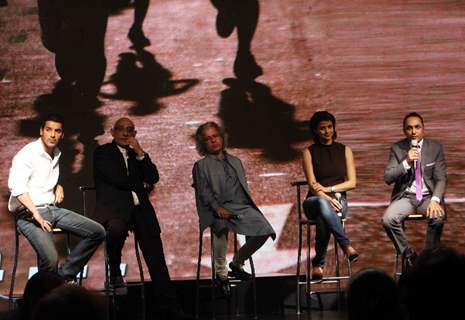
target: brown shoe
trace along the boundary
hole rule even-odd
[[[357,261],[359,257],[359,253],[351,246],[349,245],[344,247],[342,247],[343,251],[348,259],[351,263]]]
[[[314,280],[322,280],[323,276],[323,267],[314,267],[312,268],[312,272],[311,279]]]

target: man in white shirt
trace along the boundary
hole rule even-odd
[[[105,230],[100,224],[79,214],[56,206],[64,200],[64,191],[62,186],[58,184],[59,172],[59,161],[61,153],[57,146],[64,135],[63,128],[63,119],[60,115],[52,114],[45,117],[40,128],[40,138],[26,145],[17,153],[13,159],[8,182],[9,189],[11,194],[8,205],[9,210],[15,215],[19,231],[28,239],[37,254],[39,270],[58,272],[66,281],[72,281],[88,261],[105,237]],[[83,239],[76,245],[61,267],[58,269],[58,255],[52,237],[52,231],[56,226]]]
[[[431,248],[439,244],[445,218],[445,206],[443,200],[447,182],[445,160],[442,145],[424,137],[424,125],[423,118],[416,111],[405,115],[403,123],[403,130],[406,138],[392,145],[388,163],[385,169],[384,179],[387,184],[395,183],[391,198],[391,202],[383,217],[382,222],[387,234],[395,245],[398,253],[402,255],[407,268],[411,266],[416,255],[413,249],[409,245],[402,224],[409,214],[416,212],[423,214],[428,220],[426,247]]]

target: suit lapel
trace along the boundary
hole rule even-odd
[[[424,171],[425,165],[429,162],[427,158],[428,155],[429,141],[424,138],[423,140],[423,144],[421,150],[421,167],[423,173]]]
[[[401,144],[402,153],[403,153],[401,158],[405,159],[410,148],[410,141],[408,139],[404,139],[402,143]]]
[[[127,175],[128,173],[128,169],[127,169],[123,154],[121,152],[115,142],[113,142],[113,155],[115,159],[117,159],[118,164],[120,168],[120,172],[123,174]]]
[[[400,159],[403,161],[405,159],[410,148],[410,140],[406,139],[402,140],[402,141],[399,146],[401,150],[401,152]],[[413,180],[414,179],[413,168],[412,168],[407,171],[407,177],[405,181],[404,179],[404,183],[406,183],[404,189],[408,187]]]

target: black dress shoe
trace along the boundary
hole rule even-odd
[[[229,263],[229,267],[231,270],[232,276],[240,280],[248,280],[252,278],[252,275],[245,271],[241,268],[237,266],[232,262]]]
[[[409,247],[407,248],[406,248],[402,254],[402,273],[404,274],[411,270],[414,265],[417,255],[413,248]]]
[[[216,285],[220,288],[222,293],[226,296],[230,296],[231,292],[230,283],[229,285],[229,281],[226,277],[226,279],[216,278]]]

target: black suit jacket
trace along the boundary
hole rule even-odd
[[[114,219],[121,219],[129,222],[134,205],[133,197],[131,192],[133,191],[137,194],[141,208],[139,212],[143,215],[142,220],[146,223],[153,227],[156,232],[160,232],[159,224],[152,205],[149,199],[149,193],[144,187],[144,182],[153,185],[160,180],[157,168],[152,162],[148,154],[146,154],[143,160],[137,160],[134,150],[128,149],[128,158],[134,158],[134,168],[129,176],[123,156],[115,142],[112,142],[98,147],[94,153],[94,179],[96,190],[96,205],[94,215],[94,219],[103,224],[109,220]]]

